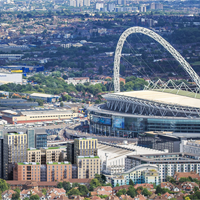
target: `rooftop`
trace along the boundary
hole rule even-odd
[[[66,161],[62,162],[48,162],[47,165],[63,165],[72,164],[70,162]]]
[[[40,165],[40,163],[36,162],[38,163],[34,162],[20,162],[22,163],[18,163],[18,165]]]
[[[99,156],[78,156],[78,159],[86,159],[87,158],[88,159],[99,158]]]
[[[161,103],[177,105],[191,107],[200,108],[200,99],[194,98],[187,96],[179,95],[165,92],[155,91],[145,90],[141,90],[143,91],[136,91],[126,92],[114,93],[114,95],[134,98],[151,101]]]

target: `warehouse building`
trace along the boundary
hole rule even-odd
[[[22,84],[22,74],[20,73],[0,73],[0,85],[3,84],[11,83]]]

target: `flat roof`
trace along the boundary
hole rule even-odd
[[[193,98],[185,96],[168,93],[163,92],[146,90],[141,90],[143,91],[135,91],[127,92],[113,93],[116,95],[122,96],[135,98],[145,100],[161,103],[168,104],[183,106],[191,107],[200,108],[200,99]]]

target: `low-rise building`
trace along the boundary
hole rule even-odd
[[[40,99],[44,101],[50,103],[55,102],[61,97],[57,95],[46,94],[40,93],[32,93],[30,96],[30,98],[35,99]]]
[[[144,164],[135,167],[123,173],[122,174],[122,175],[117,177],[117,176],[112,178],[112,184],[115,188],[116,185],[122,186],[120,185],[129,185],[129,181],[131,180],[135,183],[138,184],[149,183],[153,183],[157,185],[160,183],[159,180],[159,171],[157,166],[156,165]]]
[[[72,78],[68,78],[67,80],[65,80],[66,83],[75,85],[79,84],[83,84],[89,82],[90,82],[90,81],[89,77],[76,77]]]

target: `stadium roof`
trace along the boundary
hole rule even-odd
[[[163,92],[146,90],[141,90],[143,91],[136,91],[126,92],[114,93],[114,95],[117,95],[127,97],[135,98],[143,100],[151,101],[161,103],[175,105],[184,106],[189,107],[200,108],[200,99],[193,98],[185,96],[168,93]]]

